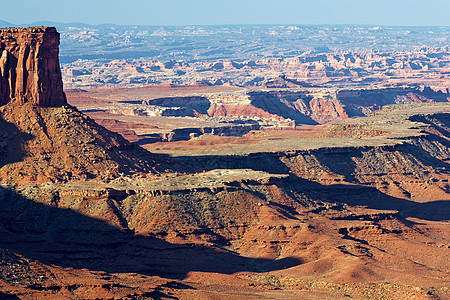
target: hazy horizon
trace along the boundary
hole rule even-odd
[[[138,24],[104,23],[95,24],[82,22],[60,22],[49,20],[42,20],[25,23],[13,23],[3,19],[0,19],[0,27],[3,22],[11,24],[13,26],[40,26],[67,25],[76,25],[74,24],[85,25],[94,27],[101,26],[106,26],[110,25],[117,26],[127,26],[131,27],[135,26],[162,27],[187,27],[192,26],[197,27],[206,26],[214,26],[218,27],[225,26],[298,26],[302,27],[315,26],[319,27],[332,26],[347,26],[378,27],[394,28],[399,27],[411,28],[412,27],[450,27],[450,25],[393,25],[371,24],[362,24],[344,23],[340,24],[334,23],[309,24],[293,23],[266,23],[238,24],[240,23],[232,24],[188,24],[168,25]]]
[[[329,0],[305,1],[283,0],[276,2],[265,0],[249,0],[245,1],[231,0],[224,2],[215,2],[203,0],[184,1],[180,0],[155,1],[151,0],[137,0],[131,1],[124,5],[122,1],[114,0],[107,1],[103,0],[92,1],[82,0],[74,2],[67,2],[52,0],[35,1],[23,0],[18,10],[18,5],[10,2],[4,3],[2,7],[2,20],[17,25],[41,22],[70,23],[82,23],[92,25],[110,24],[123,25],[174,26],[242,25],[357,25],[390,26],[450,26],[450,19],[448,15],[450,8],[450,1],[444,0],[395,0],[363,1],[347,0],[335,1]]]

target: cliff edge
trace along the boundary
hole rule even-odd
[[[55,106],[62,105],[67,103],[66,97],[63,91],[63,85],[58,55],[59,51],[59,40],[60,36],[54,27],[31,27],[27,28],[14,28],[0,29],[0,105],[15,101],[22,103],[30,102],[34,105],[43,106]]]

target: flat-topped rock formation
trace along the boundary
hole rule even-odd
[[[60,36],[54,27],[31,27],[27,28],[14,28],[0,29],[0,106],[12,101],[22,103],[31,102],[32,104],[42,106],[55,106],[66,104],[66,97],[63,91],[63,85],[62,81],[58,55],[59,51],[59,42]]]

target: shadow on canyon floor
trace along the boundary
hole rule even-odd
[[[221,249],[192,244],[172,244],[160,239],[135,235],[132,231],[119,229],[110,225],[103,221],[83,215],[70,209],[62,209],[45,205],[31,200],[5,187],[0,187],[0,243],[1,247],[22,255],[28,258],[35,259],[47,264],[52,264],[64,267],[81,268],[104,271],[111,273],[130,272],[176,279],[184,279],[188,272],[195,271],[229,274],[242,271],[263,272],[288,268],[303,263],[295,258],[286,258],[278,260],[247,258],[232,252]]]
[[[9,294],[7,293],[0,292],[0,299],[7,300],[19,300],[20,298],[18,296]]]
[[[277,153],[254,153],[246,155],[216,155],[194,156],[178,156],[173,158],[182,164],[191,167],[191,172],[199,172],[217,169],[251,169],[261,171],[263,171],[274,174],[289,174],[291,171],[287,166],[280,161],[280,155]]]
[[[275,92],[268,92],[254,91],[248,93],[252,105],[260,109],[273,115],[280,116],[285,119],[289,119],[293,120],[297,124],[301,124],[316,125],[319,124],[309,116],[305,114],[294,108],[293,103],[289,104],[286,100],[280,98],[282,97]],[[300,94],[297,96],[305,98],[305,95]]]
[[[400,216],[404,218],[409,217],[432,221],[444,221],[449,220],[450,212],[450,208],[449,201],[442,200],[432,201],[424,203],[420,203],[405,199],[395,197],[385,194],[373,187],[362,185],[349,185],[343,184],[323,185],[319,183],[307,180],[291,175],[291,180],[297,183],[285,183],[283,189],[292,189],[292,185],[296,185],[298,190],[302,191],[308,198],[320,200],[327,202],[345,203],[351,206],[366,206],[371,209],[386,210],[396,210],[400,212]]]

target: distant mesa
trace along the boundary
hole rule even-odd
[[[59,49],[60,36],[54,27],[30,27],[28,28],[12,28],[0,29],[0,105],[15,101],[22,104],[29,102],[34,105],[43,106],[56,106],[63,105],[67,103],[66,97],[63,91],[63,85],[58,55]]]

